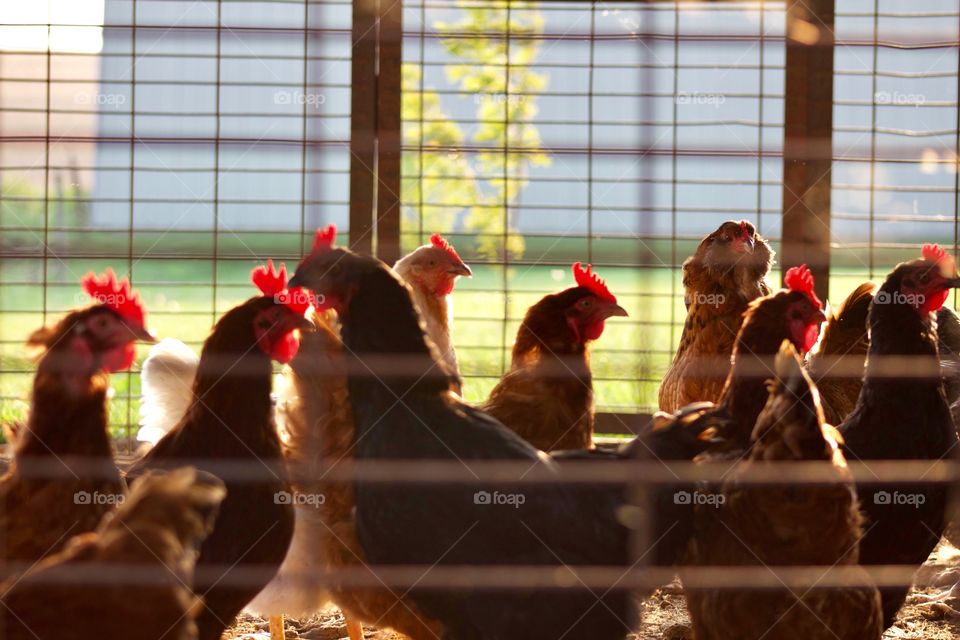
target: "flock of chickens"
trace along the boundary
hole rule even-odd
[[[855,483],[845,460],[950,460],[958,442],[952,410],[960,394],[960,320],[942,304],[960,281],[952,257],[935,245],[925,245],[920,258],[897,265],[880,286],[865,282],[828,316],[805,265],[786,270],[781,291],[766,282],[774,252],[748,221],[728,221],[707,236],[682,268],[688,313],[678,351],[660,389],[660,411],[636,439],[618,449],[596,447],[589,349],[611,318],[628,315],[590,265],[573,264],[575,286],[544,297],[527,311],[513,344],[511,368],[479,407],[465,403],[450,328],[454,284],[472,272],[449,243],[437,235],[393,266],[337,246],[335,227],[318,230],[314,245],[290,279],[269,261],[250,276],[260,293],[220,317],[198,356],[171,338],[155,344],[142,368],[144,455],[122,472],[115,463],[107,429],[108,374],[133,366],[136,340],[154,342],[138,295],[111,271],[81,281],[93,304],[28,337],[38,359],[28,421],[15,430],[12,465],[0,481],[0,635],[12,639],[218,640],[244,608],[269,616],[273,638],[283,638],[283,615],[308,616],[332,602],[343,611],[350,640],[363,639],[363,624],[395,630],[414,639],[623,639],[636,628],[639,593],[623,583],[636,567],[675,569],[683,582],[696,640],[879,639],[904,603],[911,581],[886,581],[877,589],[865,565],[922,565],[943,534],[949,517],[947,485],[918,478],[909,484]],[[475,463],[516,462],[544,481],[434,482],[349,475],[355,466],[405,461]],[[849,584],[718,588],[699,582],[697,571],[709,567],[848,567],[859,579]],[[719,481],[649,483],[569,482],[565,472],[655,462],[724,469]],[[438,584],[426,579],[433,569],[555,569],[553,586]],[[822,470],[823,482],[757,484],[749,476],[807,462]],[[381,580],[375,568],[420,567],[420,578],[400,588]],[[600,587],[579,580],[577,569],[613,569],[622,578]],[[274,389],[273,362],[286,365]]]

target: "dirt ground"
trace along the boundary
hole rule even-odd
[[[935,577],[924,584],[917,584],[898,618],[897,623],[884,634],[884,640],[955,640],[960,637],[960,614],[954,615],[949,608],[938,605],[924,605],[918,601],[921,597],[942,594],[960,578],[960,550],[944,542],[927,562]],[[693,640],[683,594],[679,590],[668,587],[657,591],[641,605],[642,623],[630,640]],[[336,608],[332,608],[305,621],[287,619],[285,628],[287,640],[339,640],[347,637],[342,615]],[[244,615],[225,637],[234,640],[266,640],[269,636],[267,621],[254,616]],[[365,639],[370,640],[402,640],[405,636],[365,626]],[[938,580],[936,576],[943,568],[955,571],[950,578],[945,575]],[[951,603],[954,609],[960,608],[960,593]]]

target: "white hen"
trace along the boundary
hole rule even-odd
[[[181,341],[170,338],[165,338],[152,347],[142,369],[141,378],[142,401],[140,411],[141,419],[137,437],[138,441],[154,445],[177,423],[187,410],[192,398],[192,387],[199,361],[197,354]]]

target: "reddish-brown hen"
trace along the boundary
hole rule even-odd
[[[293,514],[288,484],[281,461],[281,448],[274,421],[271,397],[273,361],[288,363],[299,349],[299,330],[313,327],[303,316],[309,303],[301,292],[285,290],[285,268],[276,273],[271,262],[254,270],[251,278],[263,293],[230,310],[217,323],[203,347],[194,384],[192,401],[184,417],[127,473],[135,476],[147,470],[181,465],[186,460],[208,473],[226,473],[227,498],[222,503],[213,531],[201,546],[195,592],[203,596],[205,605],[197,620],[200,640],[217,640],[234,618],[274,576],[286,553],[292,536]]]
[[[126,502],[114,513],[106,515],[96,531],[73,537],[62,551],[46,559],[24,575],[0,586],[0,628],[7,640],[196,640],[197,631],[194,619],[202,606],[190,589],[197,548],[209,531],[225,490],[221,482],[208,474],[199,474],[190,467],[167,473],[145,475],[134,487]]]
[[[659,408],[671,413],[693,401],[718,401],[730,366],[729,358],[747,306],[756,298],[769,294],[771,290],[765,279],[775,256],[765,239],[758,234],[750,221],[726,221],[702,240],[694,255],[683,263],[683,278],[687,316],[673,363],[665,375],[659,391]]]
[[[101,276],[90,274],[82,279],[85,292],[98,304],[71,313],[53,327],[40,329],[30,336],[27,345],[42,351],[34,381],[29,419],[18,433],[11,468],[0,480],[0,562],[11,563],[7,570],[16,571],[18,564],[29,564],[59,550],[70,536],[92,531],[105,513],[113,509],[124,492],[115,464],[107,427],[108,373],[129,368],[135,357],[135,340],[154,340],[145,327],[144,310],[126,278],[118,282],[112,270]]]
[[[594,400],[589,355],[589,344],[601,336],[608,317],[628,315],[600,278],[592,272],[590,265],[584,268],[577,262],[572,268],[578,285],[545,297],[527,311],[513,345],[511,368],[495,387],[481,408],[539,449],[546,451],[589,448],[593,446],[594,416]]]
[[[739,463],[717,493],[709,494],[696,509],[696,531],[688,549],[686,564],[704,566],[856,566],[862,528],[856,492],[833,428],[824,424],[816,389],[804,371],[792,343],[785,341],[775,361],[776,378],[768,382],[769,397],[755,425],[749,457]],[[836,638],[840,640],[878,640],[883,632],[879,592],[873,587],[852,588],[702,589],[687,579],[687,600],[697,640],[803,640]],[[776,470],[775,464],[788,464],[793,461],[821,462],[834,480],[831,484],[799,486],[792,485],[758,486],[743,483],[744,474],[757,469]],[[859,571],[861,579],[867,580],[866,571]]]

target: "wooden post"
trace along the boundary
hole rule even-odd
[[[397,0],[353,0],[353,27],[350,198],[350,247],[361,252],[372,253],[391,264],[399,258],[400,244],[401,80],[402,40],[402,3]]]
[[[809,266],[815,278],[817,295],[825,300],[829,293],[832,138],[834,27],[834,0],[787,0],[787,45],[786,49],[782,245],[780,261],[784,269],[804,263]]]
[[[376,29],[378,0],[353,0],[352,61],[350,196],[349,238],[350,248],[365,253],[371,253],[373,245],[373,215],[375,194],[376,69],[377,33]]]
[[[390,265],[400,258],[400,247],[401,133],[401,95],[402,27],[402,3],[397,0],[380,0],[377,90],[377,209],[376,214],[377,256]]]

